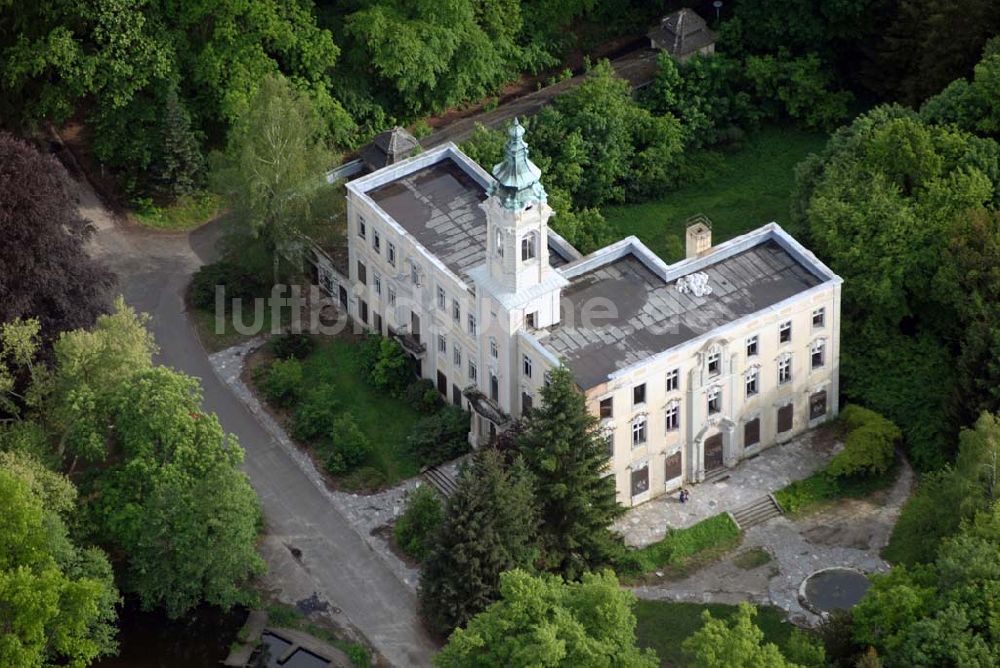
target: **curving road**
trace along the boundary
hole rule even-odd
[[[202,379],[205,408],[216,413],[225,429],[238,437],[246,452],[245,469],[263,505],[267,536],[260,549],[271,569],[266,582],[282,600],[293,602],[315,596],[329,604],[332,619],[360,631],[393,666],[427,666],[436,648],[418,621],[416,597],[371,549],[249,412],[242,403],[215,374],[185,314],[183,294],[193,270],[212,257],[219,234],[218,224],[211,224],[192,233],[157,233],[113,219],[85,185],[81,198],[81,211],[98,229],[92,244],[94,254],[104,259],[119,274],[119,288],[129,303],[152,316],[151,326],[161,350],[158,361]],[[292,546],[301,552],[292,556]]]

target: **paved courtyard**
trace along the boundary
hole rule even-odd
[[[629,510],[626,515],[616,522],[615,529],[622,533],[628,546],[642,547],[665,537],[667,528],[684,528],[721,512],[732,511],[786,486],[792,481],[804,478],[824,467],[829,460],[843,445],[834,440],[830,428],[810,431],[784,444],[770,447],[751,459],[742,462],[718,480],[689,486],[690,498],[687,503],[681,504],[676,493],[663,496]]]
[[[743,601],[774,605],[788,612],[790,620],[801,625],[816,625],[820,618],[802,607],[798,599],[799,586],[807,576],[819,569],[835,566],[853,568],[866,573],[886,572],[889,566],[879,555],[886,545],[903,503],[908,498],[913,482],[913,471],[905,461],[893,486],[863,499],[845,499],[798,520],[780,517],[746,530],[741,546],[729,556],[698,571],[683,580],[650,584],[632,589],[639,598],[704,603],[713,602],[734,604]],[[772,558],[768,562],[747,568],[739,563],[739,555],[755,548],[762,549]]]

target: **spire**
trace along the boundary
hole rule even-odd
[[[515,116],[507,131],[508,139],[504,147],[503,161],[494,166],[492,173],[496,180],[489,190],[490,196],[497,196],[505,208],[512,210],[521,210],[531,201],[546,202],[547,196],[540,181],[541,171],[528,157],[528,147],[523,137],[525,131]]]

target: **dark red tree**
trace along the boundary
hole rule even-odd
[[[89,326],[110,306],[110,289],[114,282],[114,274],[87,255],[84,245],[88,235],[87,223],[80,217],[72,182],[63,166],[53,157],[42,154],[29,144],[6,133],[0,133],[0,323],[19,318],[39,318],[43,336],[47,342],[53,340],[60,332]]]

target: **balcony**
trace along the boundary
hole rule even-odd
[[[405,326],[398,329],[389,327],[388,332],[390,336],[396,339],[407,353],[417,358],[423,357],[426,352],[426,345],[420,342],[419,335],[413,335],[408,331],[408,327]]]
[[[510,416],[503,411],[496,402],[488,397],[473,386],[469,386],[463,392],[463,394],[469,402],[472,410],[479,415],[492,423],[500,430],[511,421]]]

